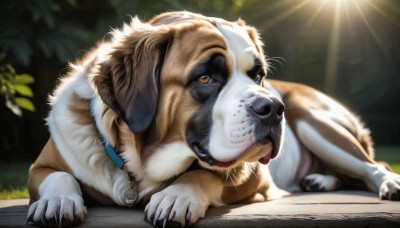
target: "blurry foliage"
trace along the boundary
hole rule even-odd
[[[76,44],[77,38],[75,33],[70,33],[63,29],[58,29],[67,25],[60,24],[58,14],[60,14],[60,6],[57,1],[45,0],[38,1],[26,0],[3,1],[0,13],[0,19],[2,22],[0,25],[0,51],[7,53],[7,60],[13,64],[25,66],[31,64],[32,58],[40,56],[47,58],[55,57],[59,60],[64,62],[67,61],[66,57],[71,55],[72,51],[75,51],[78,45]]]
[[[5,101],[6,107],[10,109],[14,114],[18,116],[22,116],[22,112],[21,108],[31,111],[35,111],[35,107],[31,100],[26,97],[33,97],[33,93],[31,89],[28,85],[34,82],[34,78],[30,75],[26,74],[16,74],[15,69],[11,65],[8,64],[4,65],[0,65],[0,95],[5,96]],[[18,96],[20,95],[25,97]]]
[[[0,10],[0,51],[7,53],[8,61],[25,66],[31,64],[32,58],[42,57],[47,58],[55,58],[63,64],[69,60],[74,59],[75,55],[79,50],[92,44],[103,36],[113,27],[119,26],[131,16],[139,15],[141,19],[146,20],[159,13],[172,10],[187,10],[207,12],[210,14],[231,17],[236,17],[246,0],[160,0],[154,1],[128,0],[87,0],[83,1],[73,0],[9,0],[3,1]]]

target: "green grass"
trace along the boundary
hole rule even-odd
[[[0,190],[0,200],[11,199],[29,198],[29,195],[27,187],[23,187],[19,189],[12,189]]]
[[[28,170],[31,162],[22,161],[18,162],[16,161],[12,162],[8,162],[0,161],[0,199],[8,199],[25,198],[29,198],[29,196],[26,185],[28,176]],[[400,145],[395,146],[377,146],[375,154],[376,154],[376,160],[384,161],[388,162],[396,173],[400,173]]]
[[[376,146],[375,151],[375,159],[379,161],[385,161],[391,165],[394,171],[395,172],[400,174],[400,145],[393,145],[391,146]]]
[[[28,170],[31,162],[22,161],[18,161],[8,162],[0,161],[0,199],[8,199],[25,198],[29,198],[29,196],[26,185],[28,176]]]
[[[396,164],[392,165],[392,167],[393,171],[399,174],[400,174],[400,164]]]

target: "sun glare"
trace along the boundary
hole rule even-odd
[[[342,3],[346,1],[347,0],[323,0],[321,1],[326,1],[333,2],[337,5],[341,5]]]
[[[329,7],[333,11],[332,28],[328,50],[327,54],[325,76],[325,91],[329,93],[333,93],[336,77],[336,72],[338,64],[338,53],[341,27],[343,27],[342,22],[345,19],[347,26],[351,27],[352,23],[352,20],[360,20],[368,30],[374,40],[380,48],[382,52],[387,53],[388,51],[384,43],[377,33],[371,25],[371,20],[366,15],[365,11],[371,9],[377,12],[393,23],[398,25],[398,21],[392,18],[381,9],[389,6],[382,6],[384,0],[378,1],[380,0],[320,0],[320,8]],[[399,9],[395,7],[390,7],[399,13]],[[315,20],[316,16],[311,19]]]
[[[388,53],[388,48],[380,36],[379,29],[376,25],[375,20],[378,17],[386,19],[388,23],[400,28],[400,10],[399,3],[395,1],[385,0],[295,0],[281,0],[267,7],[272,10],[265,10],[263,14],[269,14],[275,11],[281,11],[260,26],[260,30],[267,30],[279,25],[282,22],[289,17],[299,13],[306,16],[303,27],[313,28],[317,25],[325,24],[331,29],[329,33],[329,43],[327,48],[327,52],[325,72],[325,91],[329,93],[333,93],[335,83],[338,64],[338,57],[341,38],[341,34],[345,31],[351,31],[359,29],[362,27],[366,29],[383,53]],[[263,15],[258,15],[255,17],[260,17]]]

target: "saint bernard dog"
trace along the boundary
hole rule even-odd
[[[28,185],[31,202],[27,217],[27,222],[47,226],[68,226],[80,224],[84,219],[88,202],[112,205],[144,207],[145,220],[157,226],[181,225],[185,226],[193,224],[204,216],[209,206],[219,206],[234,203],[249,203],[275,199],[297,191],[331,191],[343,188],[366,189],[377,193],[381,199],[400,200],[400,175],[391,172],[389,168],[375,161],[369,132],[354,115],[334,100],[315,90],[303,85],[265,79],[268,67],[258,32],[241,20],[232,22],[187,12],[171,12],[158,15],[145,24],[135,17],[130,23],[114,30],[82,59],[71,66],[69,73],[62,79],[50,98],[51,109],[47,122],[51,135],[40,155],[30,169]]]

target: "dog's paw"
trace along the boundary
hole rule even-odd
[[[399,201],[400,199],[400,175],[392,173],[391,173],[381,185],[379,192],[380,199],[389,200]]]
[[[151,223],[156,227],[175,227],[188,226],[192,225],[197,222],[198,219],[204,217],[206,211],[208,207],[208,203],[198,198],[200,197],[193,195],[189,192],[175,189],[173,188],[167,188],[162,191],[154,194],[145,208],[145,220]]]
[[[46,198],[42,198],[30,205],[27,217],[27,223],[33,223],[37,225],[53,227],[57,227],[74,226],[78,225],[83,222],[84,216],[87,212],[83,200],[81,196],[75,195],[77,196],[69,196]]]
[[[310,174],[305,177],[299,184],[301,188],[304,192],[320,192],[337,190],[340,187],[341,183],[339,179],[337,177],[329,175],[317,174]]]

